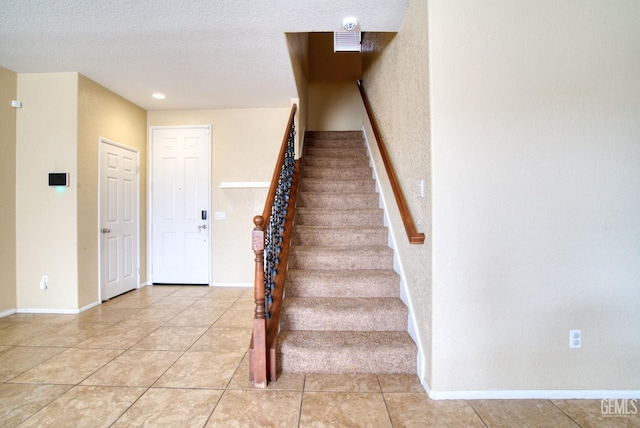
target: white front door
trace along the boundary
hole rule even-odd
[[[210,260],[209,230],[210,206],[210,126],[195,126],[191,127],[151,127],[151,249],[152,253],[151,262],[152,282],[156,284],[209,284]]]
[[[101,300],[106,300],[130,290],[137,288],[139,283],[138,272],[139,262],[138,239],[138,211],[139,201],[138,172],[138,155],[136,151],[119,146],[100,139],[100,180],[99,187],[100,209],[99,218],[101,242],[100,247],[100,292]]]

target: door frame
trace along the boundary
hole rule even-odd
[[[152,193],[153,185],[153,131],[165,129],[206,129],[208,137],[207,143],[209,151],[207,160],[208,168],[208,174],[207,181],[209,185],[209,203],[207,208],[210,221],[209,222],[210,227],[207,228],[207,237],[209,245],[207,261],[208,267],[208,276],[209,286],[213,286],[212,257],[212,216],[213,195],[212,174],[212,156],[213,152],[212,147],[212,125],[171,125],[157,126],[148,126],[147,161],[147,260],[147,285],[153,285],[153,274],[152,270],[153,250],[153,197]]]
[[[137,251],[136,258],[136,290],[141,287],[140,279],[140,226],[140,152],[138,149],[124,145],[102,137],[98,137],[98,199],[98,223],[96,228],[96,232],[98,236],[98,291],[99,301],[103,303],[102,282],[102,243],[101,222],[102,204],[101,206],[102,194],[102,188],[101,184],[102,172],[102,145],[106,144],[135,153],[137,161],[136,170],[138,177],[136,187],[137,192],[136,205],[136,220],[135,218],[136,228]]]

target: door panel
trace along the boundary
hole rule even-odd
[[[152,170],[151,201],[152,217],[151,249],[152,253],[151,267],[153,283],[192,284],[209,284],[210,257],[208,220],[201,220],[201,211],[209,211],[210,177],[210,148],[209,127],[181,127],[173,128],[161,127],[151,129]]]
[[[101,140],[100,147],[100,213],[101,243],[100,294],[103,301],[138,287],[138,169],[138,153],[133,151]]]

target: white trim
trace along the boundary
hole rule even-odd
[[[81,309],[62,309],[40,308],[19,308],[16,313],[37,314],[79,314]]]
[[[221,188],[268,188],[271,184],[268,182],[221,182],[219,186]]]
[[[93,302],[80,308],[79,311],[80,313],[95,307],[100,305],[101,303],[100,301],[96,301],[94,302]]]
[[[210,286],[213,287],[238,287],[247,288],[251,288],[255,285],[252,283],[211,283]]]
[[[11,315],[15,314],[17,310],[14,308],[12,309],[10,309],[0,312],[0,318],[6,317]]]
[[[380,206],[383,210],[384,214],[384,224],[388,229],[388,246],[394,250],[393,268],[400,277],[400,293],[401,299],[408,309],[408,325],[407,330],[417,347],[417,374],[420,380],[424,378],[426,366],[426,362],[423,348],[419,339],[419,334],[416,328],[417,322],[413,305],[408,293],[405,279],[406,277],[402,261],[398,255],[395,232],[388,219],[388,208],[386,202],[386,196],[379,185],[379,175],[373,158],[369,141],[364,125],[361,127],[366,146],[370,164],[372,168],[374,177],[376,184],[376,190],[379,195]],[[425,390],[428,390],[425,383]]]
[[[430,399],[437,400],[453,400],[490,399],[626,399],[634,399],[640,397],[640,390],[486,390],[464,391],[433,391],[424,386]]]
[[[102,164],[101,162],[102,144],[106,144],[135,153],[136,157],[137,180],[136,217],[137,250],[137,264],[136,269],[137,273],[136,288],[140,288],[140,277],[141,255],[140,251],[141,247],[140,242],[140,189],[140,150],[127,146],[102,137],[98,137],[98,192],[98,202],[97,206],[98,210],[98,216],[96,229],[98,236],[98,305],[102,300],[102,286],[101,282],[102,278],[101,266],[102,264],[101,254],[102,246],[102,238],[100,221],[101,219],[101,192]]]

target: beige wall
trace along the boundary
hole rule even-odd
[[[13,72],[4,68],[0,67],[0,181],[2,185],[0,192],[0,236],[2,236],[2,245],[0,245],[0,314],[7,311],[13,311],[16,307],[16,211],[16,111],[11,105],[11,101],[17,99],[17,75]]]
[[[98,198],[98,139],[102,138],[138,150],[140,167],[139,181],[140,187],[140,283],[146,282],[146,269],[147,265],[146,254],[146,220],[147,140],[146,111],[80,74],[78,94],[78,148],[77,152],[78,168],[78,259],[79,263],[78,278],[78,304],[80,308],[99,300],[99,240],[98,231],[99,227]]]
[[[366,33],[363,42],[363,82],[394,166],[418,231],[427,234],[424,245],[409,244],[390,186],[386,178],[381,178],[380,189],[387,207],[391,231],[394,237],[397,256],[401,261],[405,279],[404,290],[412,315],[412,333],[420,348],[419,373],[429,385],[431,381],[431,296],[432,290],[431,253],[431,223],[430,198],[431,194],[429,108],[427,18],[427,5],[425,0],[412,0],[398,34]],[[370,126],[366,121],[365,132],[372,149],[373,161],[379,175],[384,169]],[[423,179],[425,187],[425,198],[419,196],[418,186]]]
[[[16,167],[17,195],[16,199],[17,279],[17,308],[26,310],[42,308],[64,310],[77,308],[78,297],[77,202],[78,177],[76,156],[77,148],[77,135],[78,73],[27,74],[18,74],[18,99],[22,101],[22,108],[18,110],[16,124]],[[49,172],[70,172],[70,186],[59,189],[47,186]],[[39,284],[43,275],[49,275],[49,286],[48,290],[40,290]]]
[[[212,212],[226,212],[226,220],[214,220],[213,214],[211,223],[212,243],[212,285],[253,285],[253,254],[251,250],[251,232],[254,226],[252,220],[255,215],[262,213],[267,192],[267,188],[220,188],[221,182],[269,182],[271,178],[290,112],[290,108],[276,108],[272,109],[243,109],[176,111],[148,111],[148,126],[212,125],[212,188]]]
[[[360,53],[350,52],[333,52],[333,33],[309,33],[309,79],[308,90],[309,100],[308,129],[313,131],[336,130],[360,130],[362,126],[362,116],[360,96],[355,82],[362,77],[362,57]]]
[[[640,136],[640,54],[640,10],[636,2],[581,1],[572,2],[513,0],[491,1],[465,0],[437,0],[429,2],[429,42],[431,93],[433,204],[433,348],[432,390],[443,393],[459,391],[537,390],[532,396],[548,390],[638,390],[640,343]],[[583,348],[569,349],[569,329],[582,329]]]

